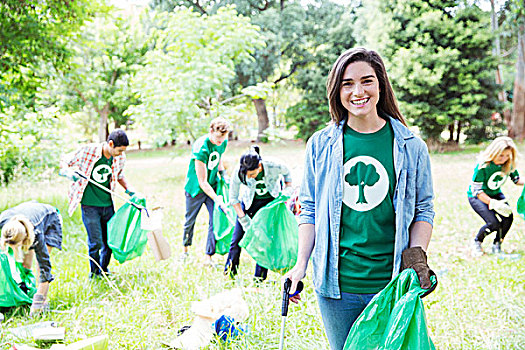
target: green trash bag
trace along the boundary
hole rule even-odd
[[[258,211],[252,219],[250,227],[245,233],[243,238],[239,243],[257,263],[258,265],[280,273],[284,273],[295,265],[297,259],[298,247],[298,225],[295,216],[287,207],[285,202],[290,198],[281,194],[281,195]]]
[[[373,298],[354,323],[348,335],[345,345],[343,350],[367,350],[374,349],[383,350],[406,349],[431,350],[435,349],[427,330],[424,306],[420,296],[424,294],[427,290],[421,288],[416,272],[412,269],[405,269],[397,276],[381,291]],[[431,281],[434,286],[436,282],[436,277],[431,275]]]
[[[31,304],[33,295],[36,293],[36,280],[31,270],[27,269],[20,263],[15,260],[14,254],[13,250],[9,247],[7,252],[0,251],[0,261],[1,265],[0,274],[0,307],[12,307],[27,304]],[[27,292],[21,287],[25,284]]]
[[[236,219],[235,210],[230,206],[224,213],[218,206],[214,206],[213,215],[213,231],[216,241],[216,253],[221,255],[228,254],[233,234],[234,226]],[[229,187],[225,180],[221,178],[218,183],[217,188],[217,195],[222,197],[224,203],[229,203]]]
[[[520,216],[524,219],[525,219],[525,187],[524,187],[520,196],[517,202],[517,211]]]
[[[116,260],[120,263],[133,259],[142,255],[145,249],[147,241],[147,231],[141,229],[141,211],[129,203],[124,203],[113,216],[108,223],[108,244],[111,249]],[[146,199],[134,195],[130,201],[141,206],[146,207]]]

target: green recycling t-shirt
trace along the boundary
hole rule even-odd
[[[111,194],[88,181],[88,184],[84,191],[81,203],[82,205],[86,205],[100,207],[107,207],[113,205]],[[109,189],[110,189],[110,184],[112,172],[112,163],[113,159],[111,156],[109,159],[103,156],[96,161],[92,172],[90,176],[91,180],[92,180]]]
[[[476,165],[470,186],[467,193],[469,197],[476,197],[473,192],[476,192],[475,188],[479,188],[490,197],[493,197],[501,192],[501,187],[505,182],[509,176],[514,183],[517,183],[519,179],[519,174],[517,170],[512,171],[509,175],[506,174],[502,171],[502,166],[491,162],[489,163],[482,163]]]
[[[264,180],[264,167],[260,173],[256,176],[255,181],[255,189],[254,200],[273,198],[268,189]]]
[[[393,154],[393,146],[394,134],[391,125],[388,121],[379,131],[372,133],[358,133],[345,124],[343,136],[344,161],[343,172],[343,199],[341,219],[339,262],[339,279],[341,291],[347,293],[366,294],[377,293],[388,284],[392,276],[394,253],[395,229],[395,213],[393,203],[393,197],[396,183]]]
[[[198,182],[195,167],[195,160],[198,160],[204,163],[207,169],[207,181],[212,187],[216,187],[217,180],[218,168],[221,157],[225,150],[227,145],[227,140],[225,140],[219,147],[211,142],[208,135],[204,135],[195,141],[192,148],[192,154],[186,178],[185,191],[194,197],[200,193],[203,192]]]

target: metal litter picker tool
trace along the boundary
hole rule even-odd
[[[303,282],[299,281],[296,290],[293,295],[289,295],[290,290],[292,282],[291,280],[287,278],[284,284],[282,300],[282,321],[281,326],[280,341],[279,350],[284,350],[284,343],[285,327],[288,310],[289,302],[289,298],[293,297],[301,292],[303,288]]]

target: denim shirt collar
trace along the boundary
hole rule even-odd
[[[405,140],[415,137],[413,133],[407,128],[398,120],[386,115],[382,118],[391,123],[394,133],[394,138],[401,148],[405,144]],[[330,139],[330,144],[334,144],[342,134],[343,128],[347,121],[346,117],[345,119],[336,124],[332,124],[332,129],[328,136]]]

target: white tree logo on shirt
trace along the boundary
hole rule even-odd
[[[108,179],[111,174],[111,167],[106,164],[99,164],[99,165],[95,167],[92,173],[92,176],[95,181],[99,183],[103,183],[107,182]]]
[[[384,199],[388,193],[389,183],[388,175],[382,164],[373,157],[365,156],[359,156],[349,160],[344,164],[343,181],[343,203],[354,210],[362,212],[371,210],[380,204]]]
[[[492,174],[487,182],[487,187],[492,190],[496,190],[500,188],[503,185],[507,178],[507,175],[503,172],[499,171]]]
[[[220,157],[219,153],[216,151],[215,151],[210,154],[208,162],[208,168],[209,170],[213,170],[219,163]]]
[[[264,180],[257,180],[255,184],[255,191],[258,196],[262,196],[268,193],[268,189],[266,187]]]

